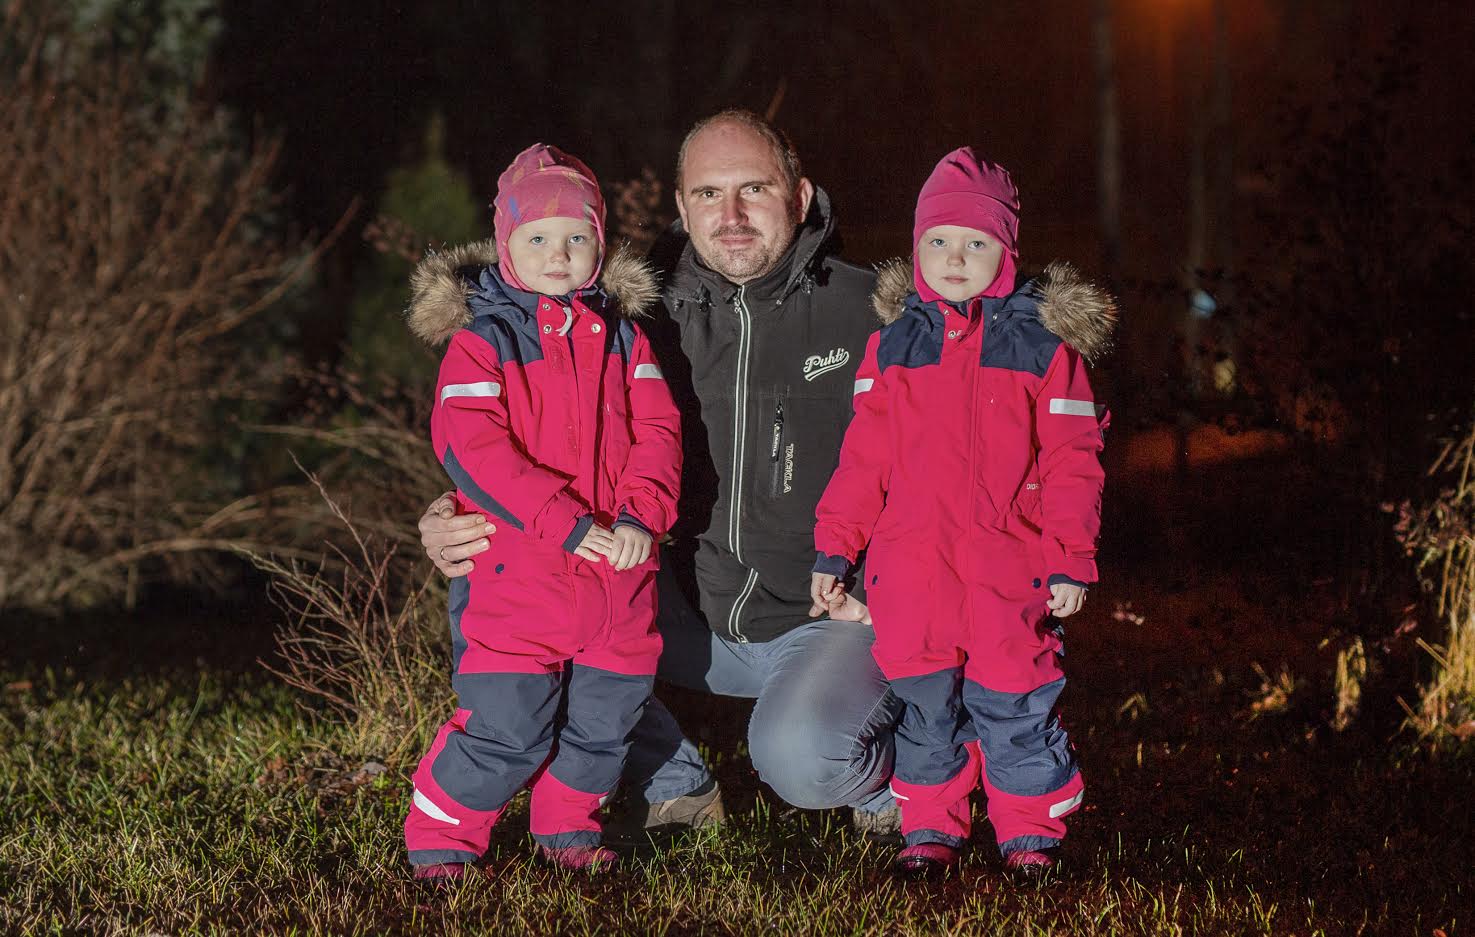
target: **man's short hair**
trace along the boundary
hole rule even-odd
[[[798,155],[787,136],[758,114],[746,109],[733,108],[724,110],[703,119],[694,124],[682,140],[678,151],[676,172],[677,190],[681,190],[684,184],[684,167],[689,144],[703,130],[717,123],[734,123],[745,127],[762,137],[772,150],[789,191],[795,191],[802,176],[802,169]]]

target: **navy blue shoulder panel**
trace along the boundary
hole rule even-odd
[[[606,354],[619,354],[622,361],[627,364],[633,355],[636,336],[634,325],[626,318],[606,310],[603,314],[608,327],[606,331],[608,338]]]
[[[473,318],[466,328],[496,348],[500,361],[525,365],[544,358],[537,328],[535,306],[528,308],[519,300],[532,295],[512,290],[503,283],[493,267],[486,266],[463,274],[469,289],[467,304]]]
[[[1045,374],[1056,351],[1063,339],[1046,329],[1040,320],[1032,281],[1006,299],[997,314],[990,313],[981,353],[980,366],[1027,372],[1042,378]]]
[[[935,318],[910,300],[900,319],[881,327],[877,351],[877,365],[881,372],[894,365],[911,368],[940,363],[943,343],[943,336],[940,317]]]

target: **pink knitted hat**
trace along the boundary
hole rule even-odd
[[[497,194],[494,200],[494,230],[502,276],[512,286],[532,292],[521,280],[513,268],[508,250],[508,239],[517,226],[551,217],[566,217],[588,221],[595,229],[600,248],[600,260],[589,280],[576,288],[585,289],[597,280],[603,258],[605,226],[605,203],[594,174],[581,160],[552,146],[536,144],[518,154],[499,178]]]
[[[1020,208],[1017,190],[1007,170],[976,155],[971,147],[963,147],[950,152],[937,165],[919,193],[915,215],[913,241],[914,249],[927,229],[940,225],[956,225],[980,230],[998,239],[1005,250],[998,274],[981,296],[1002,296],[1014,291],[1015,261]],[[934,301],[941,298],[928,287],[914,259],[914,282],[923,301]]]

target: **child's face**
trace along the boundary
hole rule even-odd
[[[551,217],[517,226],[508,238],[507,247],[510,261],[519,279],[537,293],[554,296],[566,294],[584,285],[595,272],[600,251],[595,228],[585,220],[563,217]]]
[[[1004,251],[1002,244],[994,237],[977,229],[953,225],[940,225],[925,229],[917,246],[918,267],[925,282],[932,290],[950,302],[963,302],[979,295],[991,285],[998,274]]]

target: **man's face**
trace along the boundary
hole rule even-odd
[[[814,189],[809,181],[803,178],[792,192],[786,185],[778,156],[761,136],[741,124],[722,122],[707,127],[689,142],[677,202],[678,211],[700,259],[730,282],[739,285],[767,274],[774,268],[795,238],[797,227],[807,213]]]

